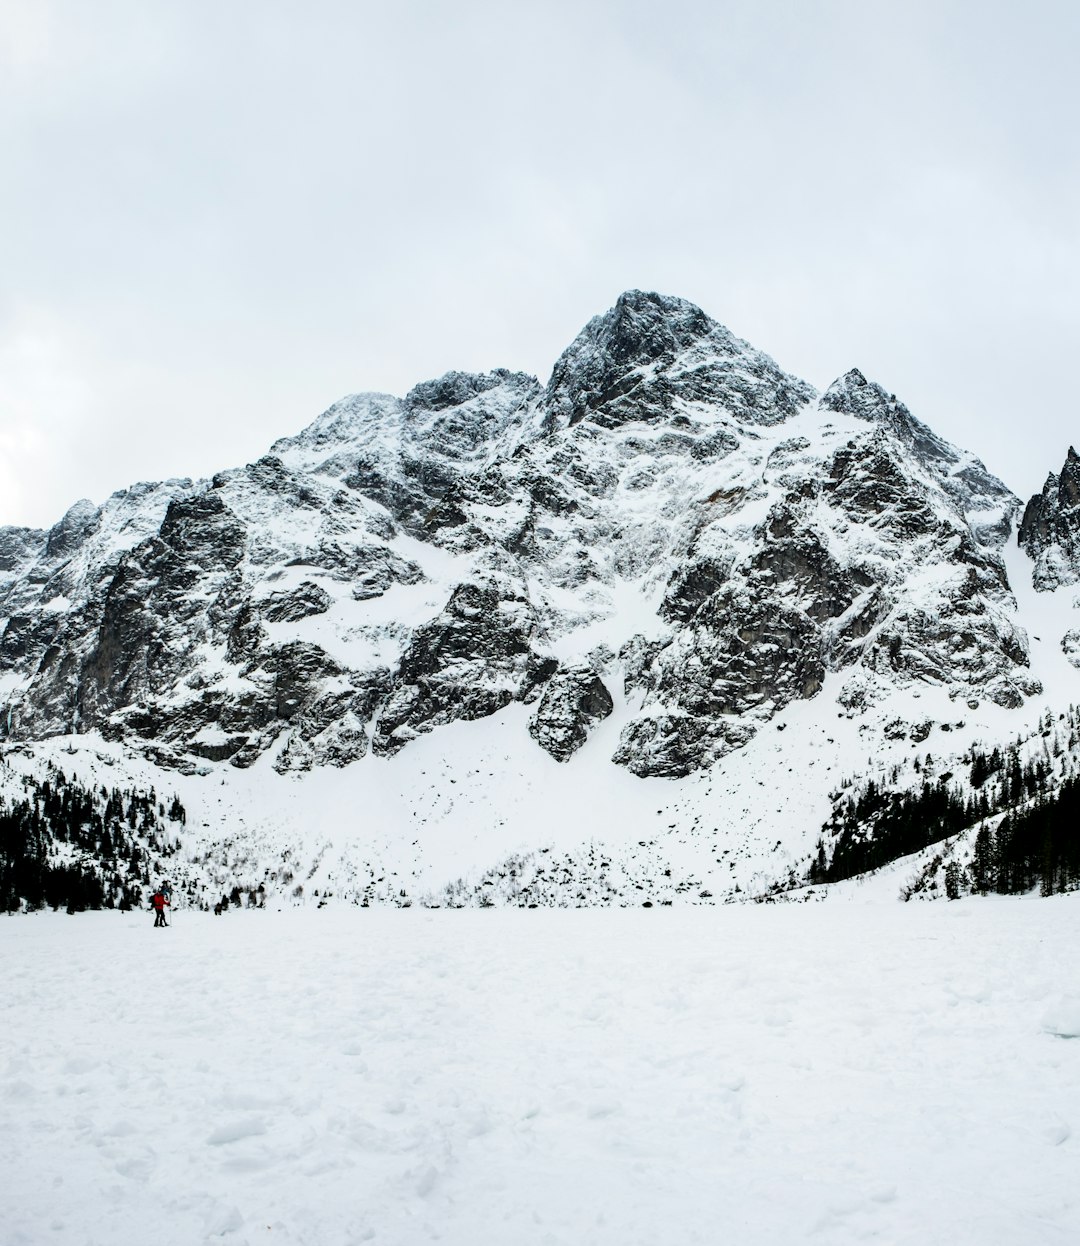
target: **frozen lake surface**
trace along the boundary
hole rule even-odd
[[[278,1246],[442,1242],[452,1246],[757,1244],[879,1242],[1027,1246],[1080,1240],[1080,896],[929,904],[851,902],[680,910],[481,911],[359,910],[177,914],[171,930],[154,930],[149,913],[0,918],[0,1156],[3,1244],[274,1243]]]

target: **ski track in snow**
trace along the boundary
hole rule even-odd
[[[47,914],[0,920],[0,1157],[3,1246],[228,1243],[558,1244],[880,1242],[1032,1246],[1080,1241],[1077,1131],[1080,1126],[1079,900],[1070,896],[913,905],[875,903],[575,912],[313,909],[211,916],[181,909],[168,932],[152,931],[150,914]]]

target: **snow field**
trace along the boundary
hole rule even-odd
[[[221,918],[180,910],[170,931],[153,931],[151,914],[48,914],[0,920],[0,1159],[4,1246],[106,1246],[148,1238],[160,1243],[445,1243],[455,1246],[528,1244],[949,1242],[1009,1246],[1079,1241],[1080,1001],[1076,993],[1080,903],[1071,896],[919,905],[844,903],[657,910],[479,911],[352,909],[235,912]]]

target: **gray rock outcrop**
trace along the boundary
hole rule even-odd
[[[1080,583],[1080,457],[1071,446],[1060,474],[1049,474],[1041,493],[1032,497],[1025,508],[1018,534],[1019,544],[1033,561],[1033,585],[1041,591],[1052,590],[1064,585]]]

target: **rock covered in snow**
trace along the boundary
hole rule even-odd
[[[545,683],[536,709],[529,722],[529,732],[539,745],[559,761],[566,761],[585,742],[592,727],[610,715],[613,708],[613,701],[610,693],[595,670],[585,663],[558,669]]]
[[[782,372],[772,359],[737,338],[687,300],[633,290],[623,294],[611,310],[593,319],[556,363],[545,395],[546,427],[556,431],[587,417],[604,427],[628,421],[669,420],[684,404],[718,408],[750,424],[775,424],[789,417],[814,396],[811,386]]]
[[[399,662],[391,692],[378,713],[373,744],[378,755],[392,755],[418,734],[453,721],[487,716],[522,698],[545,672],[533,649],[539,627],[524,579],[512,559],[500,553],[480,560],[471,579],[456,586],[440,615],[416,629]]]
[[[1049,475],[1040,494],[1033,495],[1025,508],[1018,535],[1019,544],[1033,560],[1033,583],[1036,589],[1044,591],[1080,582],[1080,457],[1071,446],[1060,473]]]

